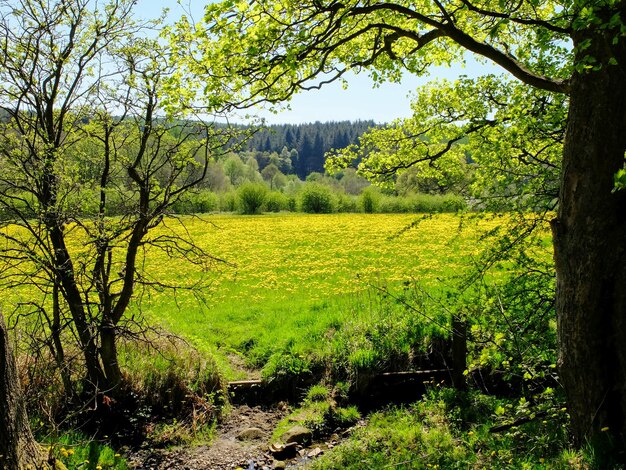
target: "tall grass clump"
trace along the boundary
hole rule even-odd
[[[121,350],[120,361],[124,371],[126,381],[137,396],[148,413],[157,416],[177,418],[179,420],[196,420],[200,418],[202,422],[209,422],[218,417],[226,399],[226,384],[215,361],[206,354],[201,354],[180,339],[157,339],[148,343],[134,343],[125,345]]]

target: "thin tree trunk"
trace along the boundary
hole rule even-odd
[[[62,330],[61,319],[61,314],[59,300],[59,288],[56,282],[53,287],[53,319],[51,327],[51,334],[53,345],[53,351],[55,358],[64,386],[64,390],[66,399],[71,400],[74,396],[72,383],[68,366],[65,361],[65,355],[61,337]]]
[[[34,438],[30,429],[24,399],[19,386],[16,367],[3,317],[0,313],[0,469],[7,470],[42,469],[50,467],[45,461],[41,450]]]
[[[86,378],[87,382],[86,387],[88,393],[97,394],[99,390],[108,388],[105,374],[99,362],[99,354],[94,335],[87,319],[80,292],[77,286],[73,264],[65,243],[64,233],[58,221],[48,222],[50,237],[56,256],[56,261],[58,268],[55,281],[59,284],[62,290],[78,334],[81,348],[84,357],[87,374]]]
[[[116,332],[115,327],[111,322],[107,322],[100,327],[100,338],[101,342],[100,351],[100,355],[107,381],[108,389],[105,393],[115,395],[115,393],[122,381],[122,377],[121,370],[119,366],[116,342]]]
[[[552,223],[553,228],[557,282],[557,309],[560,375],[566,392],[573,433],[579,445],[590,442],[603,455],[622,460],[626,433],[626,191],[613,191],[615,173],[623,166],[626,147],[626,52],[623,44],[612,46],[613,31],[605,31],[598,34],[577,38],[579,42],[587,38],[592,38],[591,46],[578,54],[595,57],[602,66],[600,70],[574,75],[571,85],[569,118],[564,153],[558,216]],[[607,65],[611,56],[615,56],[619,65]]]

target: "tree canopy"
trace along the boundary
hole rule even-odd
[[[534,1],[440,0],[414,2],[257,0],[251,2],[227,0],[207,6],[203,21],[194,25],[185,17],[171,32],[173,52],[182,66],[172,82],[187,89],[186,100],[205,95],[207,106],[218,109],[244,108],[261,102],[282,103],[295,93],[346,78],[346,72],[367,71],[376,83],[401,80],[403,72],[425,74],[430,66],[464,62],[467,53],[500,66],[514,81],[504,76],[439,84],[422,91],[414,104],[415,118],[365,138],[360,149],[344,155],[344,161],[362,153],[361,170],[376,179],[414,165],[430,166],[458,160],[459,147],[453,144],[468,136],[471,158],[484,161],[485,181],[505,182],[510,176],[543,199],[542,207],[550,207],[558,189],[558,213],[552,222],[557,280],[556,302],[559,344],[559,371],[568,399],[576,442],[623,449],[626,430],[626,358],[622,349],[626,341],[626,299],[618,279],[626,279],[624,252],[626,225],[624,191],[615,191],[616,174],[624,167],[626,108],[626,24],[626,3],[620,0],[543,2]],[[187,76],[202,77],[201,86],[190,85]],[[540,177],[525,169],[541,168]]]

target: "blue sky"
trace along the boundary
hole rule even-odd
[[[263,110],[249,111],[265,119],[267,123],[300,123],[320,121],[365,120],[371,119],[381,123],[410,116],[410,93],[428,81],[437,78],[453,79],[462,74],[473,76],[483,73],[485,67],[469,59],[467,68],[438,68],[431,71],[430,76],[422,77],[406,75],[400,84],[391,83],[375,88],[366,73],[347,76],[348,88],[344,90],[339,82],[330,84],[321,89],[300,93],[291,100],[290,109],[276,114]],[[158,17],[165,6],[170,9],[168,20],[174,21],[185,11],[190,12],[196,22],[202,17],[203,6],[207,4],[207,0],[182,0],[183,8],[174,0],[139,0],[136,11],[139,16],[146,18]],[[491,73],[498,70],[494,68],[487,67]],[[234,117],[235,121],[244,119]]]

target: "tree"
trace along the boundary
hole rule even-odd
[[[367,68],[375,81],[399,80],[404,70],[419,74],[432,64],[449,64],[462,60],[467,52],[495,63],[515,78],[527,92],[537,91],[539,100],[531,108],[541,111],[540,101],[561,100],[563,111],[567,111],[566,130],[559,166],[558,214],[552,222],[557,282],[556,295],[560,376],[567,395],[572,430],[577,443],[606,444],[615,450],[624,450],[626,431],[626,292],[623,287],[626,276],[626,191],[614,191],[614,175],[624,167],[626,107],[626,48],[625,1],[615,0],[564,2],[521,1],[516,3],[467,0],[409,2],[337,1],[278,2],[265,0],[247,3],[228,1],[207,6],[206,25],[196,31],[183,19],[174,37],[175,51],[190,73],[205,76],[207,89],[221,89],[220,84],[229,83],[229,88],[212,104],[238,108],[264,101],[278,104],[299,91],[314,88],[343,77],[348,70],[358,72]],[[439,95],[453,112],[462,111],[462,103],[455,102],[457,95]],[[510,117],[527,122],[542,120],[542,114],[526,115],[521,112]],[[446,146],[426,156],[430,162],[449,153]],[[481,124],[483,129],[490,127],[489,118]],[[531,157],[542,158],[537,149]],[[518,155],[504,155],[511,160]]]
[[[272,190],[276,189],[274,182],[274,180],[278,175],[285,176],[275,164],[271,163],[262,170],[261,174],[264,180],[270,185],[270,189]]]
[[[205,266],[211,258],[173,227],[151,237],[154,228],[162,226],[170,208],[181,196],[202,182],[210,162],[228,138],[219,138],[228,128],[217,129],[198,121],[167,118],[164,110],[175,107],[162,99],[166,78],[173,73],[172,63],[155,40],[138,38],[150,24],[137,23],[132,17],[133,0],[39,2],[23,0],[0,3],[0,35],[2,42],[0,106],[9,117],[1,123],[0,154],[0,204],[6,229],[2,231],[2,283],[7,289],[26,284],[33,286],[32,299],[20,308],[40,319],[43,345],[52,351],[60,370],[64,370],[64,348],[75,338],[83,357],[84,390],[89,397],[118,394],[122,378],[117,351],[118,338],[139,326],[125,316],[136,297],[137,286],[171,288],[142,268],[147,249],[159,249]],[[68,397],[74,395],[68,375],[63,379]]]
[[[21,391],[9,337],[3,315],[0,313],[0,436],[0,467],[7,470],[38,469],[50,468],[39,446],[33,436],[29,424],[25,401]]]
[[[225,161],[223,165],[223,170],[230,182],[232,186],[237,186],[242,183],[246,173],[246,166],[241,160],[239,156],[232,154]]]

